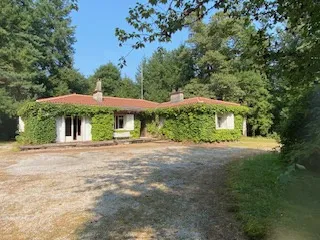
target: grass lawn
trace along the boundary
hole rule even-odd
[[[279,147],[279,144],[275,139],[263,137],[241,137],[239,141],[233,142],[229,142],[228,145],[232,147],[243,147],[250,148],[267,149],[271,149]]]
[[[289,178],[289,182],[283,183],[279,182],[279,177],[286,169],[279,159],[279,155],[275,153],[266,153],[268,154],[259,155],[243,161],[233,162],[230,166],[229,170],[230,175],[229,182],[232,195],[233,195],[232,208],[243,225],[243,229],[251,239],[262,239],[262,238],[279,240],[281,239],[300,240],[305,239],[307,240],[320,239],[320,175],[307,171],[295,171]]]

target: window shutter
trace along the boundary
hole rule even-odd
[[[227,125],[228,127],[226,128],[230,129],[234,129],[234,115],[235,114],[232,113],[228,114],[227,121]]]
[[[25,126],[24,122],[20,116],[19,117],[18,122],[18,126],[19,132],[24,132],[25,128]]]
[[[124,118],[125,123],[124,128],[126,130],[134,130],[134,114],[126,114]]]
[[[56,118],[56,142],[65,142],[65,120],[63,116],[60,116]]]

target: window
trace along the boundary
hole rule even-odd
[[[216,129],[234,129],[234,114],[232,113],[229,113],[225,114],[216,114]]]
[[[72,120],[71,116],[66,116],[65,119],[65,136],[71,136],[72,134],[71,127],[72,129]]]
[[[124,127],[124,116],[122,115],[118,115],[116,116],[115,117],[115,129],[123,129]]]

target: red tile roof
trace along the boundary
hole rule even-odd
[[[113,107],[117,107],[125,109],[141,109],[157,107],[158,103],[140,99],[123,98],[113,97],[103,97],[103,101],[101,102],[96,102],[91,95],[71,94],[69,95],[65,95],[56,97],[52,97],[48,98],[38,99],[37,102],[59,103],[66,104],[78,104],[85,105],[100,106]]]
[[[121,108],[125,110],[141,110],[151,108],[174,107],[185,105],[195,104],[199,103],[212,104],[226,105],[237,106],[241,105],[236,103],[204,98],[205,97],[196,97],[184,100],[180,102],[168,102],[160,103],[139,99],[126,98],[112,97],[103,97],[103,102],[96,102],[91,95],[71,94],[69,95],[64,95],[62,96],[38,99],[37,102],[59,103],[66,104],[79,104],[84,105],[99,106],[114,107]]]
[[[167,102],[161,103],[157,106],[160,107],[178,107],[178,106],[194,104],[201,103],[219,105],[228,105],[235,106],[239,106],[241,105],[236,103],[224,101],[211,99],[202,97],[194,97],[192,98],[182,100],[184,101],[178,102]]]

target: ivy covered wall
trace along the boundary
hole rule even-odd
[[[28,102],[21,106],[18,112],[25,124],[25,131],[17,137],[18,142],[25,144],[42,144],[55,142],[56,138],[56,116],[87,116],[92,118],[92,139],[97,141],[113,139],[113,120],[114,122],[113,114],[116,109],[115,108],[94,106],[89,106],[66,104],[56,104],[33,102]]]
[[[17,136],[17,140],[19,143],[26,144],[36,144],[51,143],[55,141],[56,139],[56,133],[55,118],[51,116],[44,116],[39,115],[35,116],[29,116],[23,119],[25,123],[25,125],[24,132],[19,134],[19,136]]]
[[[92,140],[94,141],[98,141],[109,140],[113,139],[114,125],[114,115],[109,113],[109,114],[103,113],[105,114],[97,114],[92,117],[92,122],[91,120],[92,127],[91,131],[92,135]]]
[[[238,140],[242,134],[242,126],[244,117],[248,110],[247,108],[238,106],[210,105],[196,105],[186,106],[178,108],[158,109],[155,111],[150,111],[149,114],[155,116],[148,119],[153,119],[147,123],[147,128],[148,132],[156,136],[161,136],[176,141],[210,142],[231,141]],[[215,113],[226,113],[229,112],[233,112],[235,116],[235,129],[216,129],[215,118]],[[161,126],[160,119],[165,118],[163,126]]]

